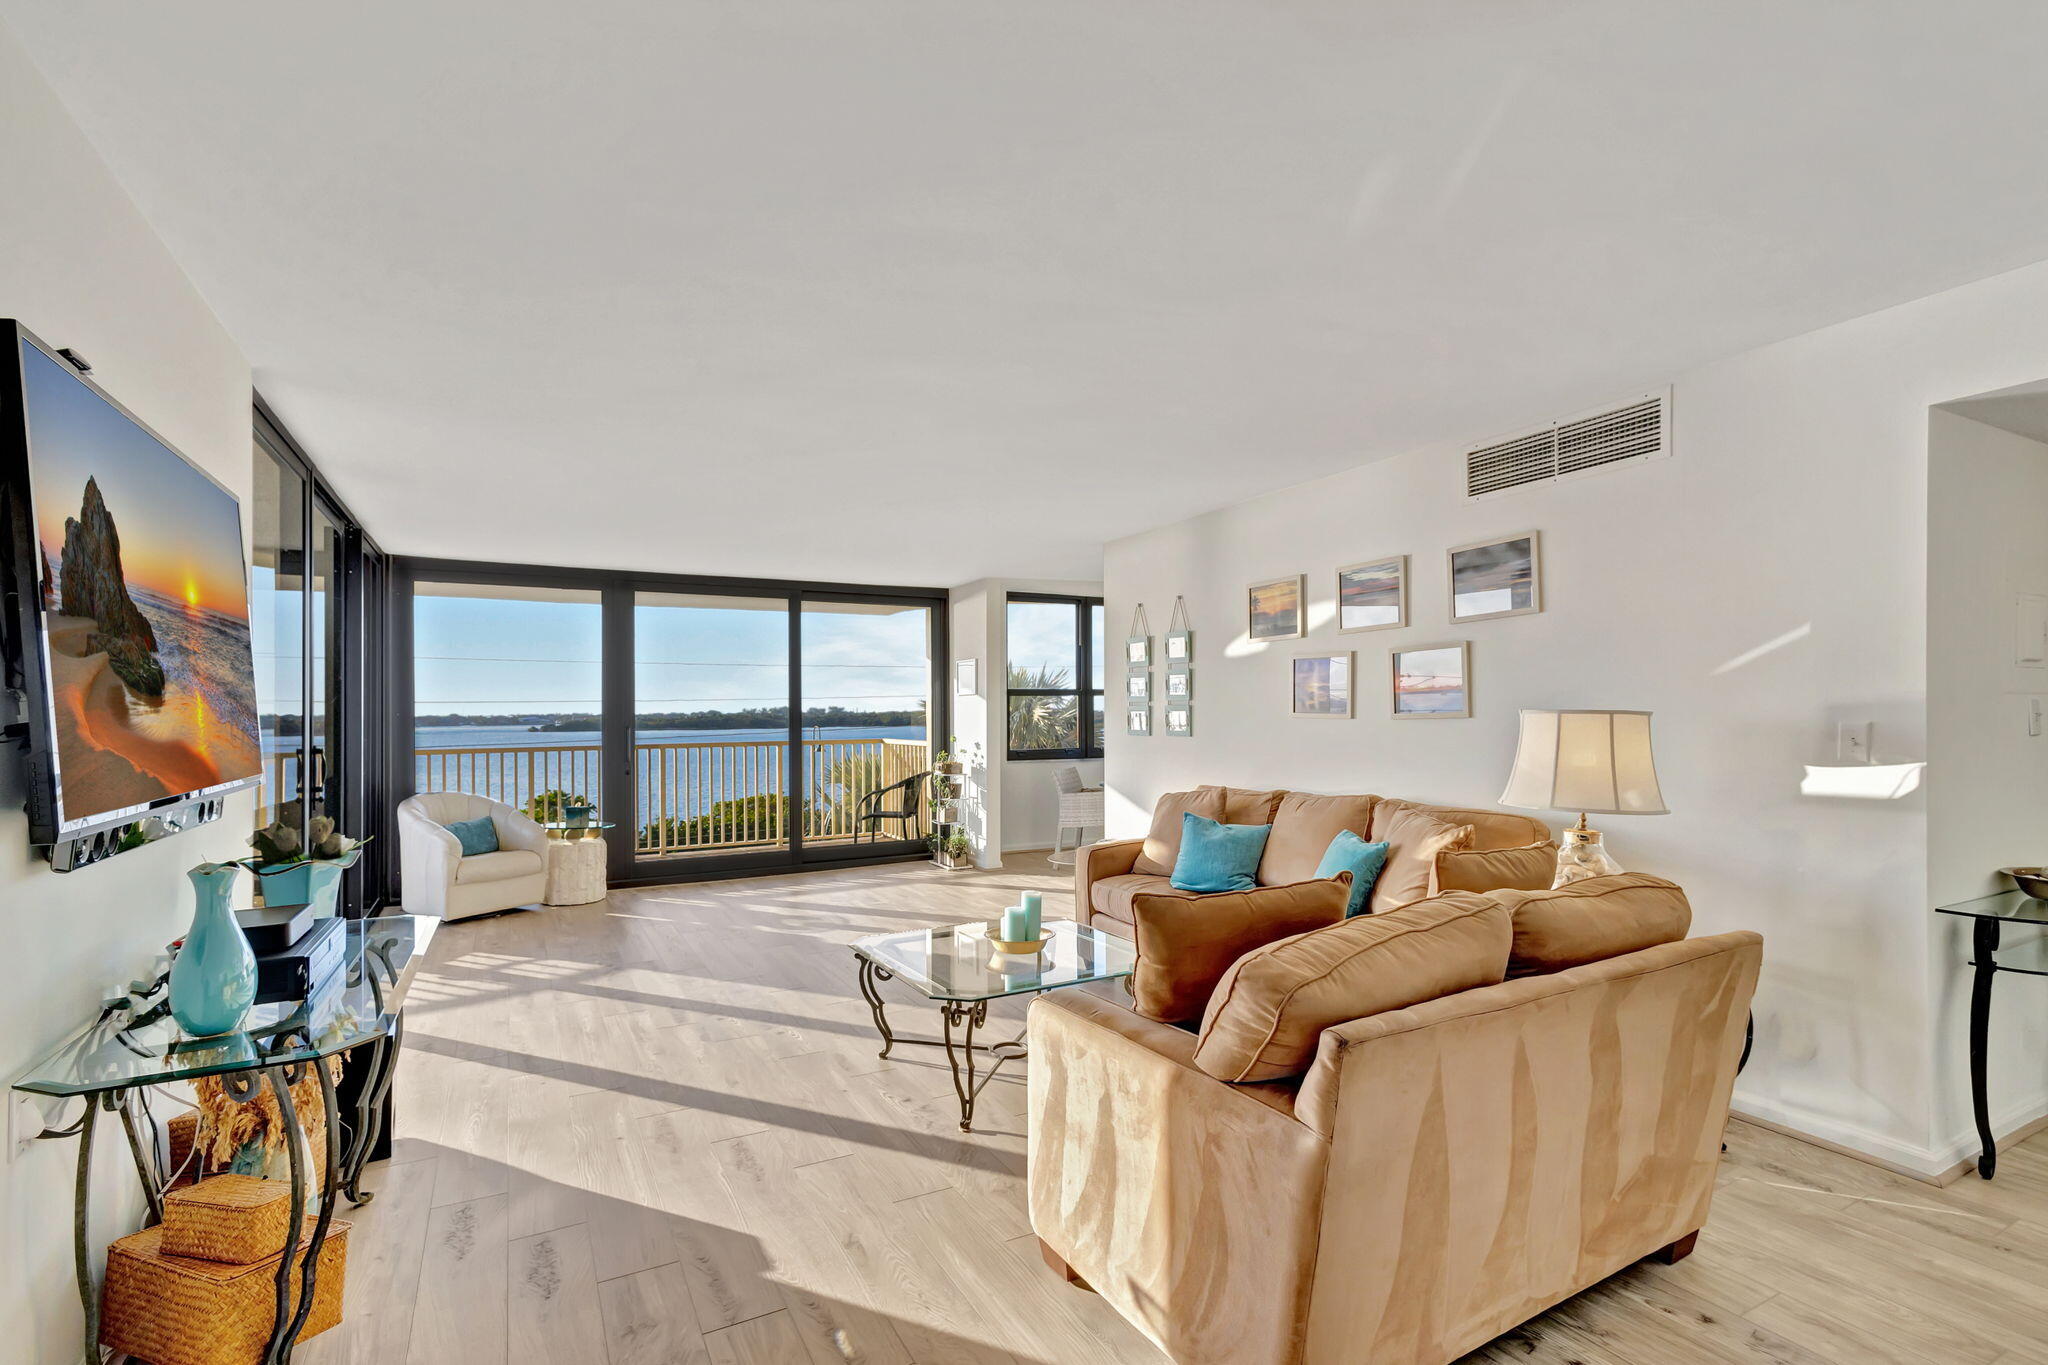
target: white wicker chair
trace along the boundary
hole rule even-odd
[[[1105,802],[1103,789],[1086,787],[1077,767],[1065,766],[1054,771],[1058,804],[1055,844],[1048,860],[1057,865],[1070,865],[1075,861],[1080,847],[1085,846],[1085,834],[1090,829],[1101,831],[1105,822]],[[1076,849],[1071,851],[1065,847],[1065,835],[1069,829],[1077,833]]]

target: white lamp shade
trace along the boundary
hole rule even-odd
[[[1520,714],[1520,738],[1514,764],[1501,804],[1512,807],[1606,814],[1668,814],[1660,789],[1652,752],[1649,711],[1523,710]]]

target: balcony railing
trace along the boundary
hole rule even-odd
[[[844,843],[871,836],[855,819],[861,797],[929,769],[929,750],[925,740],[879,739],[807,739],[798,746],[798,767],[793,774],[786,741],[649,742],[634,745],[634,812],[604,814],[632,830],[641,856],[685,855],[781,846],[785,841],[787,803],[794,789],[800,798],[805,843]],[[418,791],[465,791],[527,810],[535,797],[552,792],[593,799],[601,793],[602,749],[595,744],[415,749],[415,784]],[[882,839],[922,839],[928,830],[922,788],[908,801],[916,815],[885,820],[872,834]]]

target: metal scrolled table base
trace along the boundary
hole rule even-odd
[[[897,1037],[889,1026],[879,983],[892,980],[894,975],[865,956],[859,957],[859,985],[884,1044],[877,1056],[887,1059],[895,1045],[902,1044],[944,1047],[961,1111],[960,1130],[970,1132],[977,1097],[1005,1063],[1028,1059],[1028,1049],[1022,1034],[1013,1039],[989,1043],[974,1042],[974,1032],[986,1022],[989,1001],[938,1001],[944,1035],[939,1039]],[[979,1070],[975,1052],[986,1052],[991,1060],[986,1071]]]

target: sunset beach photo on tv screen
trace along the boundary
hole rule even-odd
[[[261,764],[239,509],[235,499],[39,348],[21,343],[34,520],[62,822],[67,826],[254,777]]]

